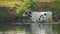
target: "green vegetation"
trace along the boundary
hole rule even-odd
[[[59,20],[60,18],[60,0],[57,0],[56,4],[57,6],[56,5],[56,10],[57,16],[56,16]]]
[[[0,0],[0,3],[1,4],[0,7],[6,7],[6,8],[9,7],[9,9],[6,9],[3,12],[6,12],[6,13],[2,13],[2,14],[0,14],[0,18],[4,19],[3,18],[6,18],[10,16],[12,17],[12,16],[19,16],[19,17],[22,17],[22,15],[25,11],[35,11],[35,10],[38,10],[38,11],[48,11],[49,10],[53,11],[55,17],[56,16],[57,19],[60,19],[60,1],[59,0],[57,0],[55,2],[54,1],[52,2],[52,1],[51,2],[41,2],[42,0],[20,0],[20,1],[19,0],[14,1],[13,0],[9,2],[9,1],[6,0],[6,1],[2,1]],[[0,8],[1,9],[3,10],[3,8]],[[54,3],[56,6],[54,6]],[[0,13],[1,13],[1,10],[0,10]],[[6,13],[9,13],[9,14],[6,14]],[[13,7],[15,7],[14,9]],[[51,1],[49,0],[49,1]],[[8,10],[6,11],[6,10]],[[11,11],[11,10],[13,10]],[[47,1],[47,0],[46,0]],[[55,10],[56,9],[56,10]],[[55,13],[54,13],[55,12]]]

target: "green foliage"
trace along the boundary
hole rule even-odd
[[[19,12],[18,16],[22,16],[22,14],[26,11],[26,7],[24,6],[22,6]]]
[[[20,11],[22,15],[22,13],[26,10],[26,7],[22,6]]]
[[[30,4],[32,0],[23,0],[27,3]]]
[[[19,8],[21,8],[19,12],[19,16],[23,16],[21,15],[27,10],[25,9],[29,10],[26,8],[32,9],[36,8],[36,2],[31,0],[26,0],[24,1],[28,4],[27,5],[29,4],[31,6],[25,6],[23,5]]]
[[[30,5],[31,6],[27,7],[33,10],[37,7],[36,1],[31,1]]]
[[[58,0],[57,0],[56,7],[57,18],[59,19],[60,17],[60,1]]]
[[[29,7],[31,9],[35,9],[37,7],[36,2],[32,2]]]

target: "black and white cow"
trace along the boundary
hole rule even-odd
[[[23,16],[26,16],[30,18],[33,22],[37,22],[37,21],[41,22],[48,21],[48,20],[52,21],[52,12],[48,11],[49,12],[38,12],[36,11],[34,12],[27,11],[23,13]]]

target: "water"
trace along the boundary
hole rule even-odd
[[[33,23],[32,25],[31,23],[31,29],[32,27],[33,34],[51,34],[52,32],[52,25],[50,24],[51,25],[47,24],[43,24],[39,23],[41,24],[37,23]]]
[[[3,25],[5,26],[0,25],[0,34],[51,34],[52,31],[51,26],[52,25],[47,24],[49,25],[45,24],[37,23],[31,23],[33,24],[28,24],[16,25],[5,25],[7,26]]]
[[[42,24],[32,23],[34,24],[31,24],[32,29],[33,33],[34,34],[45,34],[45,31]]]
[[[0,34],[31,34],[31,29],[29,24],[23,24],[23,25],[9,25],[9,26],[7,25],[7,26],[4,25],[5,26],[4,29],[0,30]],[[2,25],[0,29],[4,27]],[[8,26],[8,27],[7,27]],[[6,29],[6,30],[5,30]]]

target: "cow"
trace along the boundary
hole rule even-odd
[[[28,17],[34,22],[48,22],[48,19],[51,23],[52,21],[52,12],[50,11],[45,12],[41,12],[33,11],[35,12],[25,11],[23,14],[23,16],[27,16]]]

